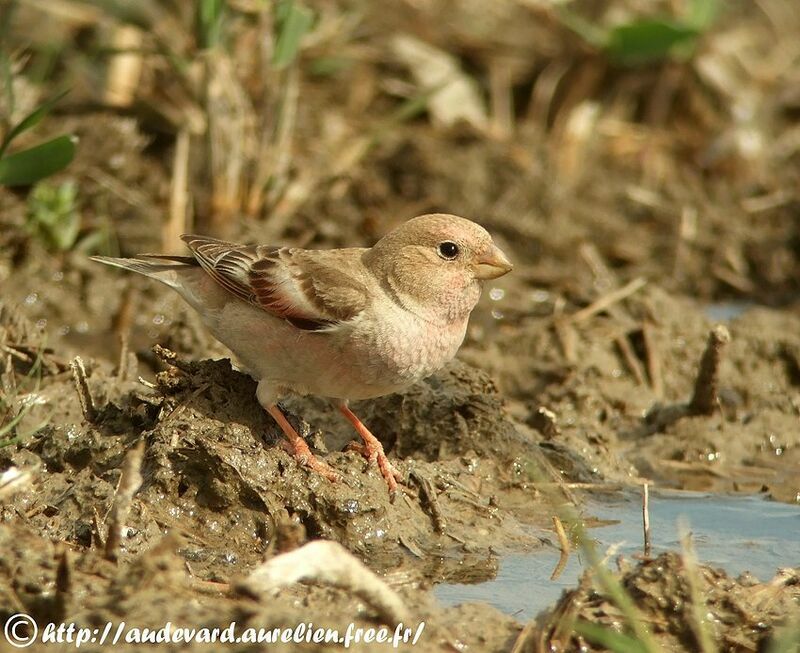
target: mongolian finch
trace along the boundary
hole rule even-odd
[[[145,255],[130,259],[93,257],[98,261],[153,277],[176,290],[200,315],[213,336],[234,352],[248,373],[258,382],[256,397],[283,430],[295,459],[332,480],[338,477],[331,467],[316,458],[286,418],[277,402],[288,393],[319,395],[333,400],[364,441],[363,453],[371,462],[376,462],[392,493],[400,476],[387,459],[380,442],[348,407],[348,401],[366,399],[399,391],[437,371],[454,357],[464,338],[469,316],[479,298],[481,280],[497,278],[513,268],[486,230],[471,221],[453,215],[431,214],[410,219],[377,242],[373,247],[324,250],[242,245],[189,234],[182,237],[191,251],[192,257]]]

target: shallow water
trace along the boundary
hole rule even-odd
[[[754,302],[740,301],[729,301],[727,302],[719,302],[707,304],[704,308],[704,312],[708,318],[716,322],[731,322],[743,314],[749,309],[755,306]]]
[[[760,496],[724,496],[690,492],[652,492],[650,498],[650,515],[653,555],[669,550],[680,549],[678,522],[684,522],[692,534],[699,561],[724,569],[733,577],[747,570],[762,581],[771,578],[778,568],[800,565],[800,506],[769,501]],[[554,582],[549,578],[560,556],[557,549],[547,549],[533,553],[508,555],[501,559],[495,580],[474,585],[443,584],[436,587],[435,595],[445,605],[485,601],[503,612],[524,620],[532,617],[556,601],[563,590],[574,586],[583,568],[579,555],[574,551],[560,577]],[[594,528],[589,533],[599,542],[601,550],[619,544],[618,552],[627,556],[642,552],[641,498],[630,493],[606,500],[591,500],[584,506],[584,514],[615,523]]]

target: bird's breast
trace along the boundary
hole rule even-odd
[[[361,361],[363,378],[378,385],[387,384],[404,387],[435,373],[454,357],[463,341],[466,332],[467,318],[440,326],[424,320],[406,311],[398,308],[372,323],[372,328],[364,328],[362,333],[355,334],[354,341],[361,354],[356,359]]]
[[[242,301],[229,301],[222,311],[214,312],[207,324],[216,338],[232,350],[254,378],[272,384],[276,389],[343,399],[366,399],[396,392],[436,372],[454,357],[464,338],[467,324],[467,318],[438,327],[393,304],[366,310],[351,322],[331,331],[303,331]]]

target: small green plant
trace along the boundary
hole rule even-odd
[[[561,14],[562,22],[580,36],[589,44],[605,52],[612,61],[625,65],[641,65],[670,58],[687,59],[693,54],[700,38],[711,26],[719,13],[720,5],[719,0],[692,0],[685,15],[674,18],[670,17],[640,18],[608,28],[591,23],[571,11],[563,10]]]
[[[27,227],[32,236],[44,244],[48,249],[60,252],[74,250],[86,253],[98,253],[108,255],[118,254],[118,246],[112,223],[106,218],[96,219],[94,224],[87,228],[83,221],[78,204],[78,187],[73,181],[67,181],[59,185],[54,185],[46,181],[41,181],[33,188],[28,197],[27,210]]]
[[[28,198],[28,227],[32,234],[41,240],[50,248],[59,251],[68,251],[76,244],[81,225],[81,218],[76,206],[77,188],[73,182],[68,181],[56,186],[52,185],[46,182],[40,182],[34,187]]]
[[[22,384],[32,386],[27,393],[16,387],[16,381],[9,397],[4,387],[0,387],[0,449],[26,440],[46,426],[49,421],[43,420],[25,433],[21,433],[16,429],[20,423],[36,404],[32,399],[38,392],[41,384],[42,374],[42,354],[45,345],[41,346],[30,368],[23,378]],[[14,415],[17,403],[19,408]]]
[[[8,148],[14,140],[37,125],[66,94],[66,90],[41,104],[16,124],[8,129],[0,144],[0,185],[11,186],[21,186],[33,184],[60,171],[70,163],[75,155],[77,138],[72,135],[62,135],[39,144],[7,155]],[[13,110],[13,92],[7,89],[7,95],[12,101],[10,108]],[[6,86],[10,87],[11,83],[10,76],[6,76]]]

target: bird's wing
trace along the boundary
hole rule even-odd
[[[224,288],[236,296],[304,330],[320,330],[333,328],[355,318],[367,306],[368,294],[366,285],[357,278],[362,249],[327,250],[313,251],[296,248],[240,245],[203,236],[183,235],[183,239],[202,268]]]

